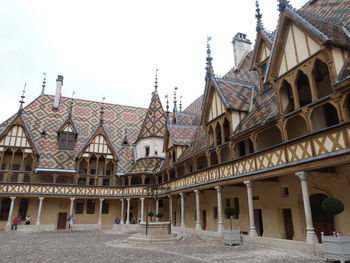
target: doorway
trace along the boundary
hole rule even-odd
[[[176,211],[174,211],[173,214],[173,226],[176,226]]]
[[[255,225],[258,236],[262,236],[263,234],[263,227],[262,210],[260,209],[254,209],[254,217]]]
[[[285,238],[289,240],[293,240],[294,232],[293,222],[292,217],[292,212],[290,208],[287,208],[282,210],[284,223],[285,234]]]
[[[68,213],[59,213],[58,216],[57,229],[64,229],[66,228],[67,214]]]
[[[207,223],[206,214],[206,210],[202,210],[202,230],[206,230]]]
[[[323,200],[327,198],[328,196],[324,194],[315,194],[311,196],[310,197],[310,201],[312,216],[313,223],[317,237],[318,237],[319,242],[321,242],[321,232],[323,232],[325,236],[326,235],[332,235],[333,232],[335,228],[334,221],[334,216],[325,212],[322,208],[322,204]]]

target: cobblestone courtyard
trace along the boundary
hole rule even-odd
[[[250,246],[236,246],[232,247],[224,246],[221,242],[217,241],[204,240],[196,238],[188,238],[175,244],[147,245],[125,243],[124,240],[129,235],[119,235],[101,231],[92,231],[88,232],[56,232],[36,233],[0,232],[0,240],[1,244],[0,257],[0,263],[15,263],[75,262],[163,262],[241,262],[247,262],[251,263],[256,262],[290,262],[297,263],[306,262],[310,263],[323,261],[321,258],[313,256],[302,254],[298,252]]]

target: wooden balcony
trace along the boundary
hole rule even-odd
[[[162,189],[167,188],[171,190],[159,190],[158,194],[163,195],[173,192],[173,193],[201,186],[210,187],[210,185],[224,184],[228,181],[233,182],[237,182],[245,180],[270,177],[297,171],[318,168],[343,164],[350,162],[349,148],[350,136],[350,123],[346,122],[321,131],[314,132],[304,136],[259,152],[211,167],[196,171],[166,183],[162,183]],[[71,197],[84,198],[102,197],[106,198],[127,197],[145,197],[147,193],[145,185],[119,187],[103,186],[94,186],[36,183],[14,183],[4,182],[0,184],[0,194],[10,196],[16,195],[31,196]]]

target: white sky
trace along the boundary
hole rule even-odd
[[[102,0],[98,1],[82,0],[21,0],[0,0],[0,123],[18,111],[19,99],[25,82],[27,83],[25,103],[28,103],[41,94],[42,72],[47,72],[46,94],[54,94],[58,74],[65,76],[61,95],[70,97],[75,90],[75,98],[100,101],[104,95],[106,102],[134,106],[148,107],[154,86],[154,74],[158,67],[159,93],[165,107],[164,95],[168,93],[172,97],[174,86],[178,87],[178,97],[182,95],[184,108],[203,93],[204,86],[206,47],[206,39],[208,35],[212,36],[211,44],[214,70],[215,74],[224,75],[233,67],[233,50],[231,42],[234,35],[238,32],[246,33],[253,44],[255,37],[255,0],[203,0],[199,1],[181,0],[174,1],[164,0]],[[275,29],[278,17],[277,0],[260,0],[265,28],[271,31]],[[302,6],[307,0],[290,0],[291,4],[297,8]]]

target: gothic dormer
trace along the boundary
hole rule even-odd
[[[74,150],[76,140],[78,135],[75,127],[72,120],[70,119],[66,121],[57,132],[58,136],[58,148],[61,150]]]

